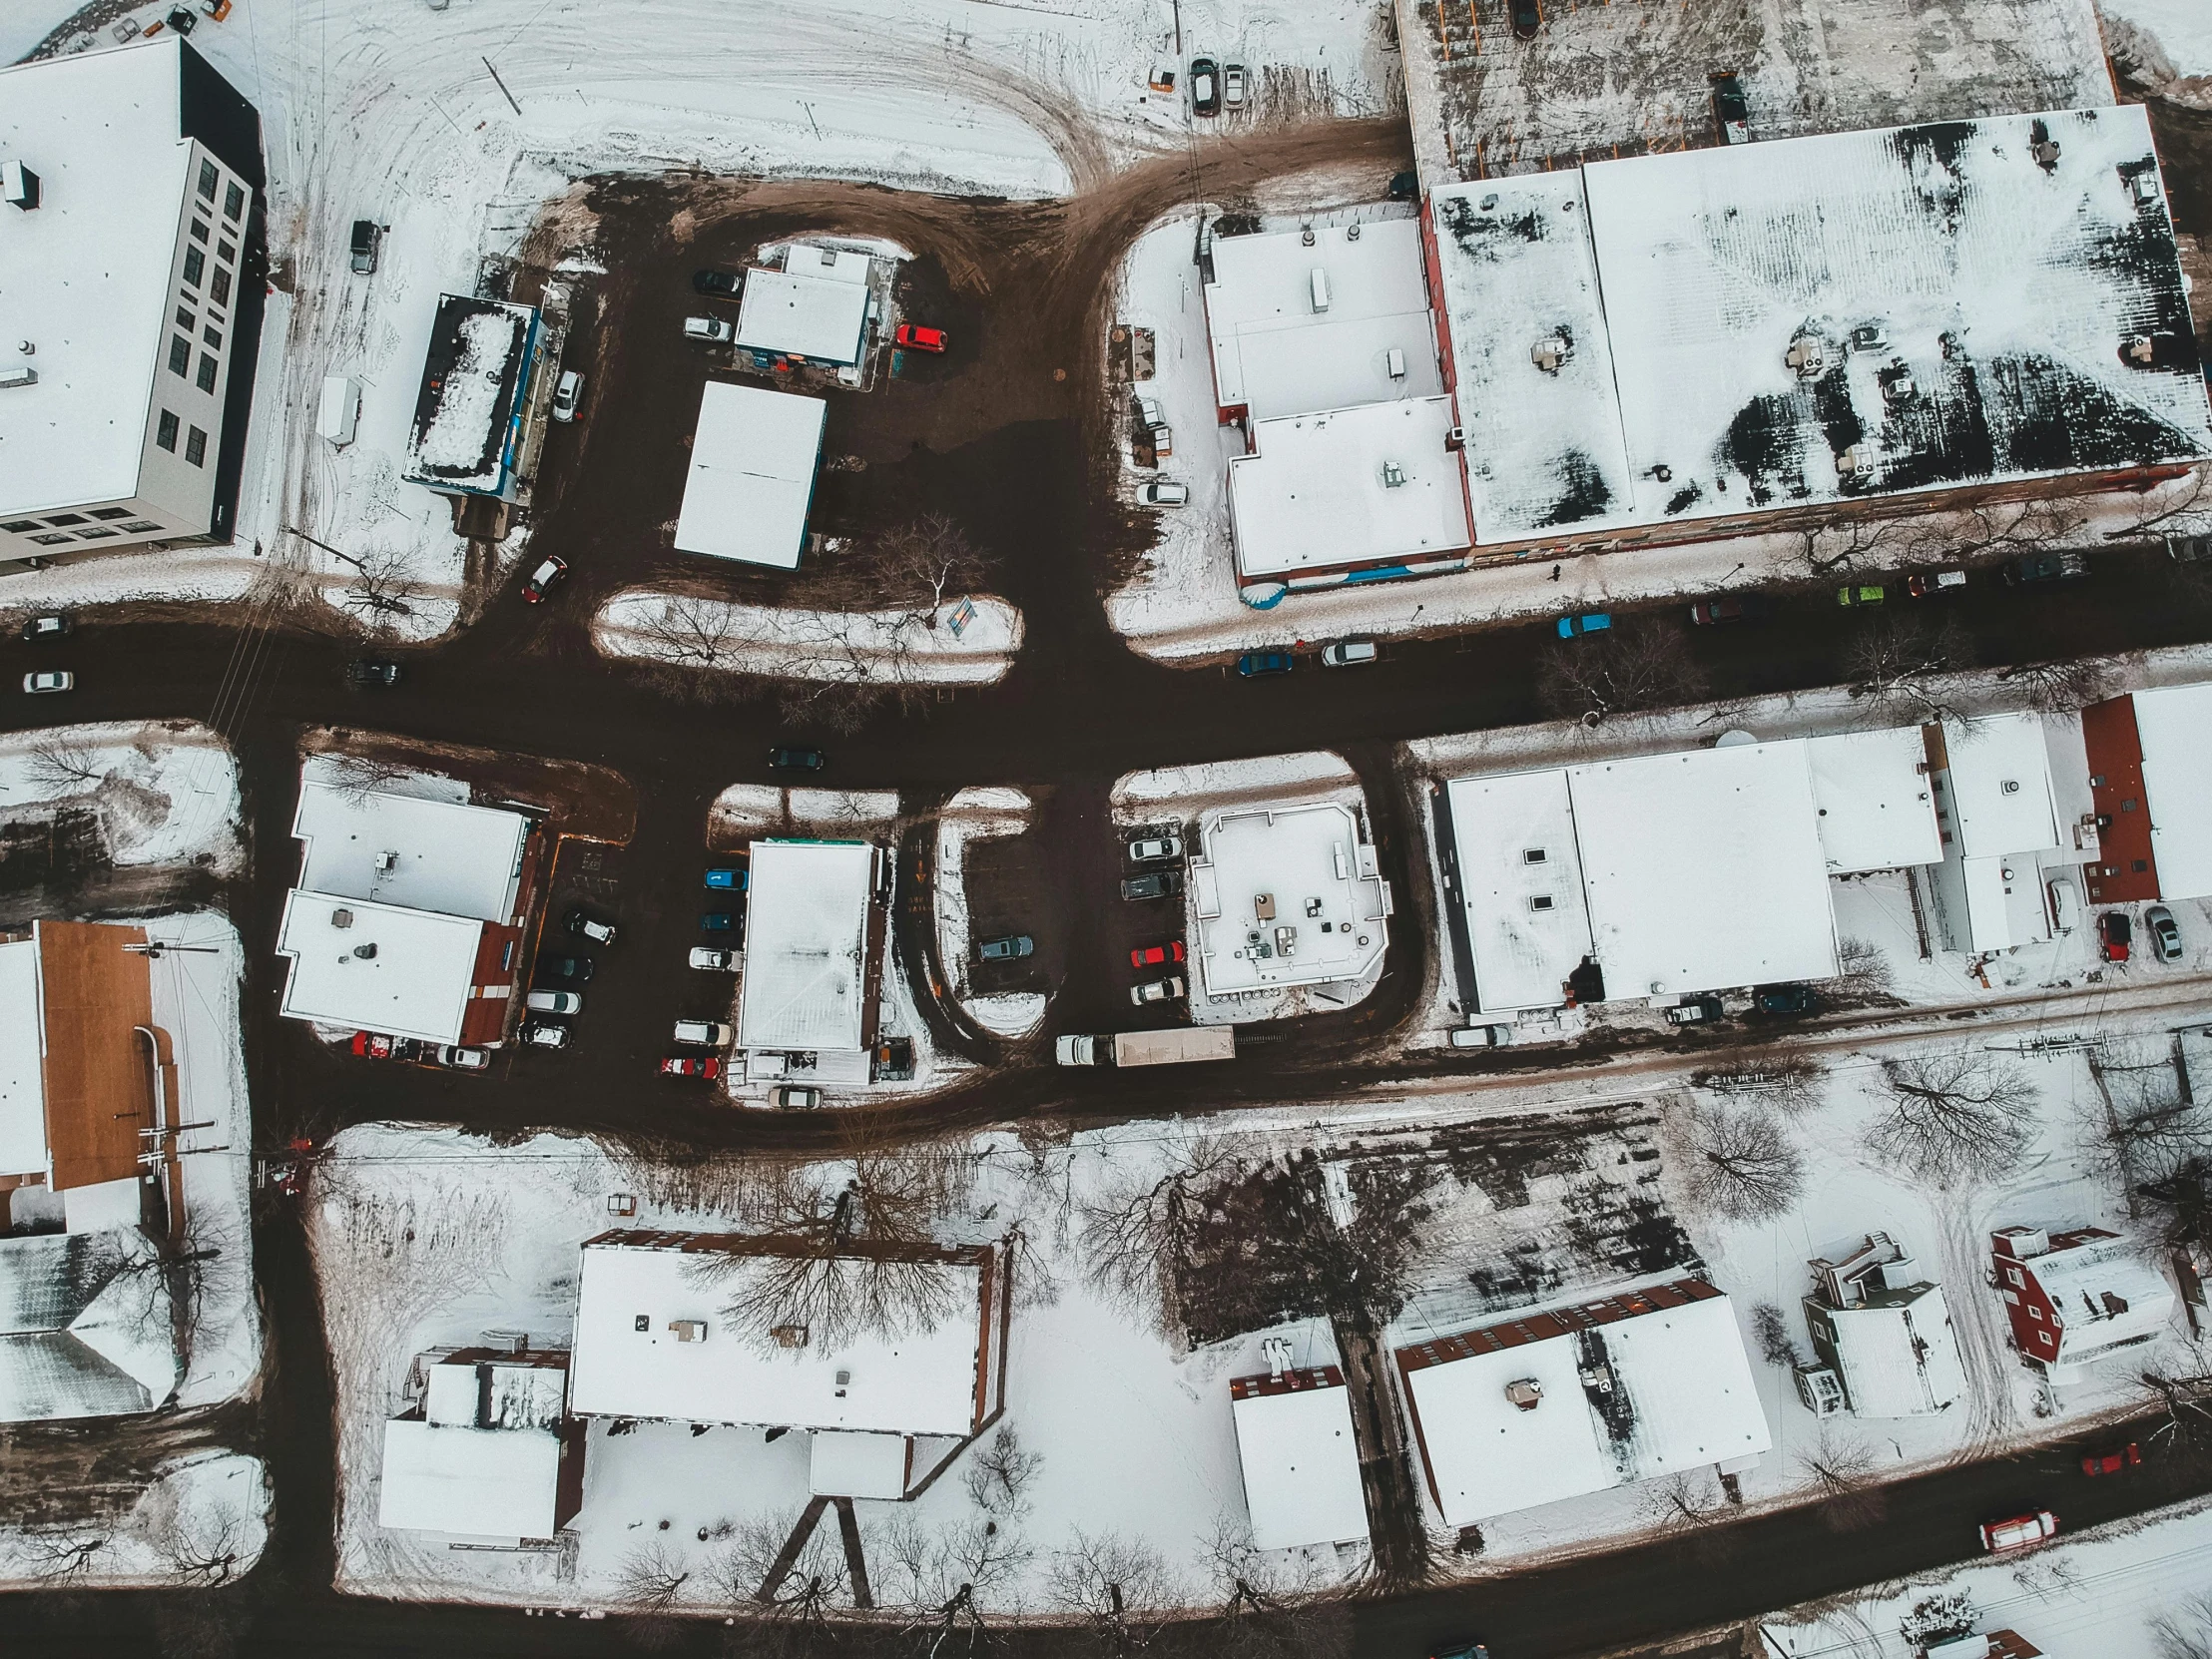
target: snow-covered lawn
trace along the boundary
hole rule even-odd
[[[838,838],[864,832],[894,833],[899,805],[895,791],[843,792],[739,784],[724,790],[709,811],[709,833],[714,840],[745,840],[760,836],[824,836]]]
[[[245,849],[238,830],[239,792],[236,765],[219,735],[195,722],[178,721],[54,727],[0,735],[0,810],[13,822],[28,822],[71,810],[95,814],[109,862],[124,866],[199,864],[223,876],[244,868]]]
[[[257,1563],[266,1541],[270,1491],[264,1466],[257,1457],[234,1452],[208,1452],[180,1458],[164,1466],[158,1479],[142,1491],[132,1507],[113,1521],[57,1530],[21,1531],[0,1528],[0,1586],[9,1589],[93,1589],[177,1585],[206,1588],[242,1577]]]
[[[1033,820],[1031,799],[1019,789],[982,787],[963,790],[947,801],[939,816],[933,896],[939,959],[951,981],[949,991],[979,1024],[1000,1035],[1018,1037],[1034,1029],[1043,1016],[1048,998],[1038,991],[977,995],[971,990],[972,942],[965,877],[966,848],[971,840],[1023,833]]]
[[[1024,625],[1019,610],[989,597],[951,601],[928,611],[826,612],[749,606],[629,589],[610,600],[595,619],[594,640],[602,654],[710,670],[818,682],[898,686],[919,684],[984,685],[1004,678],[1021,646]]]

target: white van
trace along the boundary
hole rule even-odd
[[[2080,920],[2080,904],[2075,884],[2070,877],[2060,876],[2051,879],[2047,884],[2051,925],[2055,934],[2068,935],[2074,931]]]
[[[726,1047],[733,1041],[734,1032],[727,1023],[698,1020],[679,1020],[674,1023],[674,1041],[678,1043],[721,1048]]]
[[[1513,1027],[1506,1024],[1488,1024],[1455,1029],[1450,1033],[1449,1042],[1453,1048],[1491,1048],[1509,1045],[1513,1039]]]
[[[334,374],[324,377],[317,426],[318,435],[335,447],[343,447],[351,443],[355,437],[361,392],[358,382],[347,376]]]

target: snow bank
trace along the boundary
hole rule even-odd
[[[199,723],[180,721],[58,727],[0,735],[0,808],[13,820],[28,821],[67,811],[90,811],[97,819],[110,861],[122,867],[198,863],[228,877],[244,869],[246,853],[238,829],[239,789],[236,765],[221,737]]]
[[[1305,753],[1147,770],[1124,775],[1116,784],[1111,796],[1117,823],[1143,823],[1171,802],[1192,816],[1204,806],[1295,794],[1301,799],[1334,798],[1334,792],[1359,790],[1358,776],[1342,757],[1330,752]]]
[[[841,792],[740,784],[725,788],[709,811],[710,833],[715,839],[737,841],[762,836],[847,835],[894,825],[898,817],[898,797],[894,791]]]
[[[630,590],[611,598],[595,619],[594,641],[605,656],[805,681],[858,684],[991,684],[1004,677],[1021,645],[1024,626],[1019,610],[990,597],[946,603],[928,611],[822,612],[737,605]],[[974,612],[955,632],[956,612]]]

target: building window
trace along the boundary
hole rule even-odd
[[[196,377],[196,383],[202,391],[212,393],[215,388],[219,370],[218,359],[212,355],[203,354],[200,359]]]
[[[207,434],[196,426],[189,428],[186,442],[185,455],[189,463],[198,466],[204,465],[207,439]]]
[[[1537,847],[1523,848],[1522,855],[1523,862],[1530,865],[1541,864],[1547,861],[1547,852],[1545,848]]]
[[[2029,1305],[2027,1311],[2031,1320],[2039,1322],[2042,1320],[2043,1316],[2040,1309],[2033,1305]]]
[[[183,270],[186,285],[196,288],[199,286],[205,270],[205,253],[199,249],[187,249]]]
[[[197,326],[197,317],[195,311],[188,305],[179,305],[175,313],[177,326],[189,331]]]
[[[74,538],[67,534],[54,534],[50,533],[35,536],[31,538],[36,545],[49,546],[71,542]]]
[[[223,214],[227,220],[237,220],[241,215],[245,201],[245,193],[242,186],[232,183],[226,190]]]
[[[2019,1268],[2007,1267],[2005,1271],[2005,1277],[2013,1286],[2021,1286],[2023,1282]]]
[[[219,305],[227,304],[231,296],[232,284],[232,276],[230,272],[219,267],[211,284],[211,293],[213,302]]]
[[[189,372],[192,354],[192,341],[184,335],[173,335],[170,345],[168,364],[171,373],[183,376]]]
[[[0,529],[12,533],[26,533],[34,531],[40,528],[39,522],[35,520],[22,520],[0,523]]]
[[[196,220],[191,223],[190,232],[193,240],[204,245],[208,242],[210,234],[208,224]]]
[[[148,520],[134,520],[121,525],[122,530],[131,533],[142,533],[157,532],[162,528],[157,522]]]
[[[223,333],[212,324],[204,326],[202,333],[204,342],[215,349],[220,350],[223,343]]]
[[[72,513],[59,513],[50,515],[46,521],[50,526],[58,527],[82,524],[88,522],[83,515]]]
[[[200,167],[198,179],[198,193],[200,197],[212,203],[215,199],[219,178],[218,170],[212,161],[203,158]]]
[[[177,447],[180,424],[179,417],[173,412],[162,410],[159,416],[156,439],[157,444],[165,450],[174,452]]]
[[[131,508],[113,508],[95,509],[90,515],[94,520],[110,521],[130,516]]]
[[[217,256],[220,265],[228,266],[236,263],[236,248],[229,240],[218,243]]]

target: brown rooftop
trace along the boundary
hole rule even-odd
[[[136,1177],[140,1172],[141,1129],[154,1125],[153,1058],[136,1028],[152,1028],[150,970],[143,948],[148,938],[142,928],[110,924],[41,920],[37,925],[43,1008],[45,1120],[54,1189],[63,1190]]]

